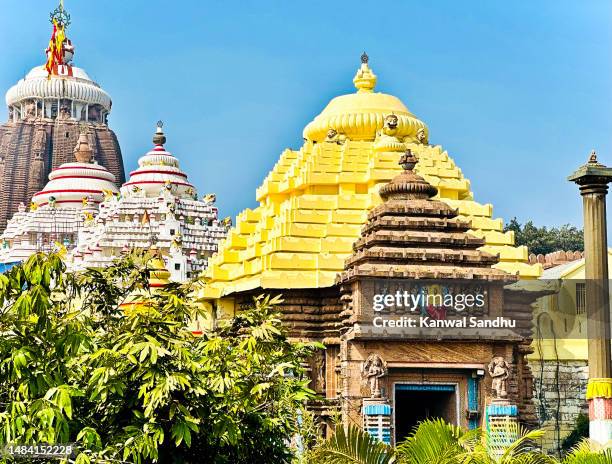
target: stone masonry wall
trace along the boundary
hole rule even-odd
[[[543,450],[551,454],[557,454],[563,440],[574,428],[579,414],[588,414],[587,404],[585,399],[588,375],[587,361],[564,361],[546,360],[543,364],[538,361],[530,361],[530,365],[534,379],[534,391],[533,396],[539,420],[539,427],[546,431],[543,443]]]

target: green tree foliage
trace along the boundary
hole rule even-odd
[[[560,250],[569,251],[580,251],[584,250],[583,230],[567,224],[560,227],[547,228],[546,226],[540,227],[535,226],[532,221],[522,224],[518,222],[517,218],[513,218],[509,223],[505,225],[504,231],[513,231],[515,235],[515,244],[527,246],[530,253],[539,254],[545,254]]]
[[[272,306],[279,301],[261,297],[250,308],[202,337],[194,336],[187,328],[188,321],[200,311],[192,298],[195,283],[172,284],[152,292],[148,281],[152,256],[132,253],[107,268],[75,275],[67,273],[59,256],[38,254],[0,277],[0,429],[0,446],[9,443],[77,443],[80,450],[75,462],[184,463],[242,464],[289,462],[292,456],[287,444],[297,428],[297,413],[313,394],[307,387],[303,366],[305,359],[321,346],[290,343]],[[135,295],[140,295],[140,305],[119,306],[133,301]]]

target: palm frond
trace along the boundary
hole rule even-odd
[[[390,464],[394,462],[392,449],[388,446],[382,443],[360,428],[355,426],[350,426],[347,431],[342,427],[338,427],[334,436],[324,442],[315,449],[311,459],[314,464]]]
[[[426,420],[420,423],[414,433],[403,442],[397,446],[396,452],[401,461],[410,464],[453,464],[459,462],[457,458],[465,452],[459,442],[465,433],[460,427],[449,424],[440,418],[434,420]]]
[[[579,443],[563,461],[563,464],[612,464],[612,449],[608,446],[600,444],[592,440],[586,439]]]

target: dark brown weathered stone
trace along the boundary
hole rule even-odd
[[[0,128],[0,231],[4,229],[7,222],[17,210],[20,203],[29,204],[33,194],[43,189],[51,170],[66,162],[74,162],[73,150],[80,133],[79,122],[70,120],[60,120],[31,119],[5,123]],[[115,175],[117,185],[120,186],[125,180],[121,150],[115,134],[103,123],[87,123],[90,136],[90,144],[94,153],[94,159]]]

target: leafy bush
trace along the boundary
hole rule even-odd
[[[218,464],[289,462],[293,455],[287,444],[296,429],[296,418],[305,401],[312,397],[302,364],[318,345],[290,343],[272,306],[279,301],[261,297],[248,309],[201,337],[195,336],[186,328],[189,320],[201,312],[193,297],[195,282],[152,289],[148,277],[153,270],[154,255],[133,253],[105,269],[68,274],[59,256],[38,254],[0,277],[0,429],[0,447],[8,443],[56,443],[77,442],[81,452],[75,462],[189,463],[204,462]]]

